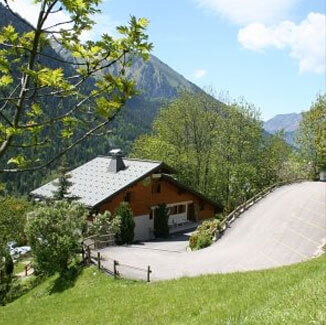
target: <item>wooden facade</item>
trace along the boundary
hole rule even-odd
[[[202,220],[214,217],[216,213],[220,212],[220,209],[210,201],[195,193],[186,189],[182,186],[163,178],[159,179],[155,179],[155,175],[151,175],[137,182],[101,204],[99,207],[99,212],[103,212],[107,210],[113,212],[123,200],[129,203],[135,217],[146,215],[151,215],[152,209],[161,204],[172,205],[170,204],[186,203],[190,204],[193,203],[193,216],[191,216],[191,212],[189,210],[189,219],[192,221],[202,221]]]

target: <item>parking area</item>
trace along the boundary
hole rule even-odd
[[[199,251],[191,252],[187,251],[189,233],[175,235],[168,240],[158,240],[127,246],[106,248],[100,252],[105,259],[115,259],[123,263],[142,268],[150,265],[152,270],[152,279],[157,280],[178,278],[184,276],[194,276],[213,273],[222,273],[270,268],[304,261],[318,254],[326,239],[326,183],[316,182],[306,182],[290,185],[279,188],[245,212],[234,222],[221,239],[210,247]]]

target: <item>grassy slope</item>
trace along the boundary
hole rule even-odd
[[[84,270],[68,288],[64,288],[62,283],[54,277],[46,281],[18,300],[0,309],[0,319],[3,324],[106,324],[257,324],[326,324],[326,256],[305,263],[283,268],[259,272],[238,273],[226,275],[215,275],[149,284],[120,280],[115,280],[99,272],[93,267]]]

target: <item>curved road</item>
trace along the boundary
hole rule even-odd
[[[125,247],[113,247],[102,250],[102,256],[112,258],[126,264],[141,267],[150,265],[153,271],[152,280],[170,279],[185,276],[196,276],[201,274],[222,273],[270,268],[304,261],[318,254],[326,240],[326,183],[316,182],[305,182],[297,184],[284,186],[278,189],[254,205],[237,219],[225,233],[223,237],[210,247],[199,251],[191,252],[186,251],[187,242],[183,236],[167,241],[157,241]],[[131,277],[137,277],[135,273],[126,268],[121,267],[121,273]],[[109,259],[103,263],[111,264]]]

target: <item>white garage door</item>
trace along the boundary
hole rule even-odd
[[[135,224],[134,239],[136,241],[143,241],[151,239],[151,228],[152,220],[149,219],[149,215],[146,215],[142,216],[138,216],[134,217]]]

